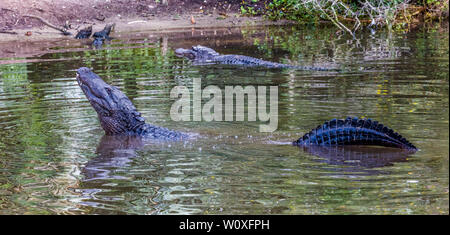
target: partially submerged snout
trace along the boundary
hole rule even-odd
[[[186,57],[192,60],[210,60],[219,55],[216,51],[210,48],[204,46],[198,45],[194,46],[190,49],[179,48],[175,50],[175,54],[178,56]]]

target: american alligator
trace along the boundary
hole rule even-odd
[[[83,29],[78,32],[75,37],[77,39],[86,39],[90,37],[92,33],[92,26],[90,26],[88,27]]]
[[[103,30],[94,33],[93,36],[96,39],[104,39],[102,40],[109,39],[107,40],[112,39],[109,36],[109,35],[115,25],[114,23],[112,24],[107,24],[104,28]]]
[[[300,66],[279,63],[267,61],[247,56],[241,55],[235,55],[231,54],[227,55],[222,55],[210,48],[204,46],[198,45],[199,46],[194,46],[190,49],[179,48],[175,50],[175,54],[181,57],[185,57],[191,60],[196,64],[225,64],[236,65],[253,66],[257,66],[271,68],[283,68],[303,70],[325,71],[329,71],[331,70],[336,71],[340,69],[318,67]]]
[[[93,35],[94,40],[92,44],[96,49],[101,48],[105,40],[111,40],[111,37],[110,39],[109,35],[115,25],[114,23],[112,24],[107,24],[104,28],[104,29],[98,32],[95,32]]]
[[[92,36],[94,39],[92,43],[93,46],[98,49],[102,46],[105,40],[111,40],[111,37],[109,37],[110,34],[115,25],[114,23],[112,24],[107,24],[104,28],[104,29],[98,32],[95,32]],[[90,37],[92,33],[92,26],[90,26],[86,28],[79,31],[75,37],[77,39],[86,39]]]
[[[375,145],[405,149],[417,150],[417,148],[396,132],[380,123],[378,121],[374,121],[370,119],[359,119],[355,117],[348,117],[344,120],[340,119],[335,119],[328,121],[314,129],[297,140],[292,143],[297,146],[314,145],[330,146],[345,145]]]
[[[77,81],[90,103],[97,113],[102,127],[107,135],[118,135],[139,136],[167,140],[182,140],[190,138],[188,134],[145,123],[145,119],[141,115],[126,95],[117,88],[106,83],[96,74],[87,67],[78,68],[76,77]],[[375,145],[399,148],[413,151],[417,150],[415,146],[410,143],[400,135],[389,128],[377,122],[370,119],[349,118],[342,120],[333,119],[319,126],[292,143],[297,146],[308,146],[312,145],[323,146],[354,145]]]
[[[141,115],[126,95],[117,88],[106,83],[96,74],[86,67],[78,68],[76,78],[79,85],[98,115],[102,127],[107,135],[136,135],[154,138],[172,140],[177,140],[186,139],[188,135],[180,132],[169,130],[165,128],[152,125],[145,123],[145,119]]]

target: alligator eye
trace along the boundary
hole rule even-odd
[[[106,92],[109,96],[111,98],[115,101],[116,101],[115,98],[116,97],[112,94],[113,90],[111,87],[105,87],[105,90]]]
[[[139,121],[144,122],[145,120],[146,119],[140,116],[136,116],[135,119]]]

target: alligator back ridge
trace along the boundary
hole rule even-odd
[[[392,129],[376,121],[369,119],[361,119],[354,117],[349,117],[344,120],[342,119],[335,119],[328,121],[314,129],[297,140],[292,143],[295,145],[301,146],[310,145],[334,146],[345,145],[375,145],[400,148],[404,149],[417,150],[417,148],[403,137]]]

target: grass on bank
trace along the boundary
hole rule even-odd
[[[416,23],[448,19],[449,11],[449,0],[364,0],[360,1],[352,0],[242,0],[241,7],[241,14],[246,15],[262,15],[271,20],[286,19],[308,24],[315,23],[322,21],[330,21],[340,29],[353,34],[364,26],[368,26],[373,28],[386,27],[390,30],[396,29],[400,30],[405,29]]]

